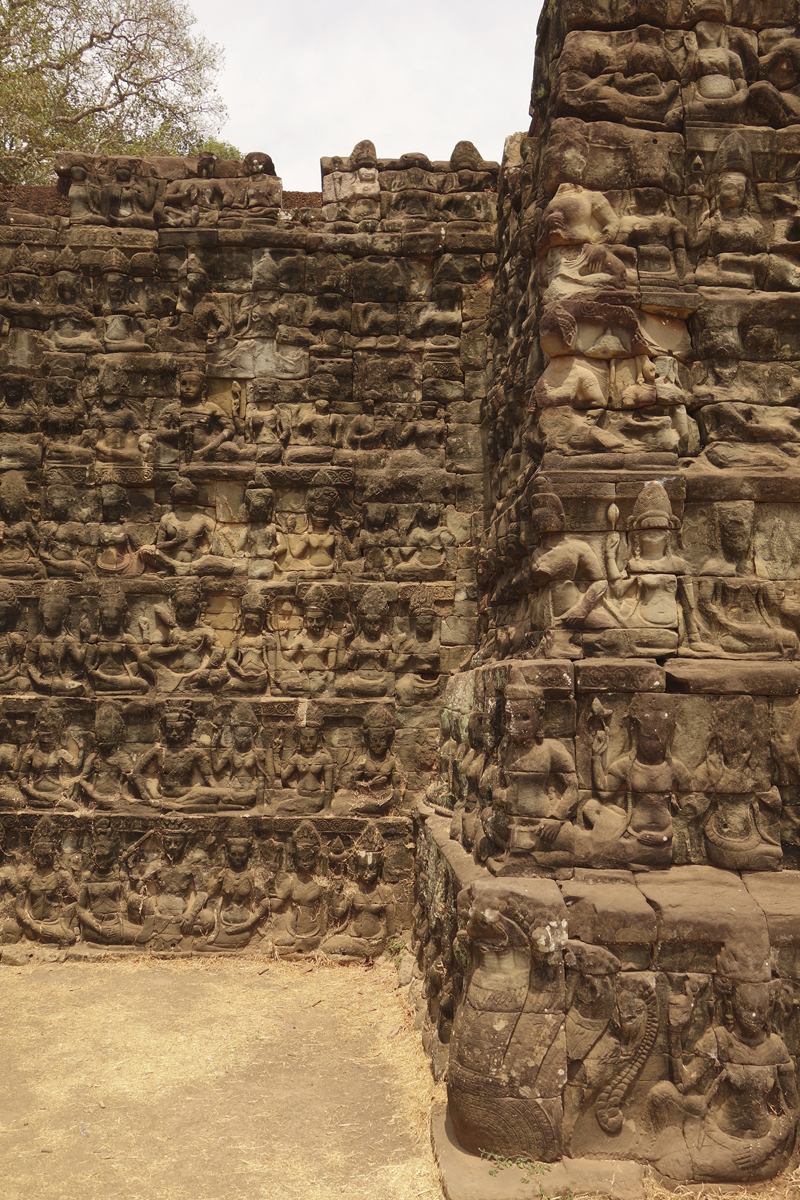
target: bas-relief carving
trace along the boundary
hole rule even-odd
[[[417,928],[425,1033],[435,1073],[447,1062],[450,1115],[458,1140],[473,1153],[634,1158],[677,1183],[759,1181],[792,1167],[798,1112],[794,904],[800,824],[796,530],[797,272],[796,29],[784,13],[663,8],[637,16],[616,6],[591,14],[568,2],[556,19],[544,19],[528,132],[508,141],[498,202],[498,265],[490,306],[491,360],[484,405],[488,473],[475,569],[479,592],[475,653],[460,674],[443,681],[439,760],[421,810]],[[543,904],[564,901],[564,939],[539,945],[538,918],[525,919],[532,893]],[[541,1014],[524,1033],[525,1067],[556,1060],[555,1082],[520,1080],[513,1055],[525,1012]],[[555,999],[541,960],[564,981]],[[441,1019],[441,995],[447,995],[453,1018]]]
[[[408,904],[406,884],[392,867],[394,841],[407,835],[402,825],[384,829],[388,842],[375,824],[350,821],[346,837],[322,835],[311,821],[294,822],[277,837],[236,818],[213,828],[198,826],[191,818],[171,818],[141,834],[106,817],[66,827],[45,816],[22,838],[16,829],[15,850],[6,845],[2,869],[3,945],[26,940],[87,951],[107,947],[199,953],[247,949],[292,957],[318,950],[347,960],[380,956]]]
[[[447,1058],[451,1119],[463,1146],[505,1155],[636,1157],[677,1182],[766,1180],[789,1162],[797,1125],[795,934],[786,926],[800,846],[797,691],[800,611],[795,538],[797,431],[797,36],[788,16],[661,9],[637,20],[616,6],[588,19],[565,0],[565,26],[545,20],[530,134],[510,139],[501,176],[465,142],[442,164],[417,154],[384,161],[366,141],[347,159],[323,160],[324,210],[286,214],[271,160],[65,158],[59,164],[70,220],[15,229],[0,262],[0,689],[3,699],[0,795],[7,835],[0,877],[1,941],[100,949],[375,956],[409,915],[408,856],[392,823],[420,798],[415,916],[428,1041],[436,1071]],[[434,813],[454,841],[446,861],[426,827]],[[455,902],[464,861],[476,880]],[[786,883],[781,905],[771,908],[769,881]]]
[[[281,182],[268,155],[251,153],[239,164],[208,154],[186,159],[62,155],[56,166],[70,215],[51,219],[13,209],[0,264],[0,805],[16,831],[2,868],[3,941],[222,952],[263,947],[268,926],[279,953],[372,957],[409,924],[410,858],[398,842],[412,802],[426,787],[442,682],[471,652],[475,607],[468,543],[478,492],[481,378],[488,352],[482,304],[492,274],[493,198],[499,169],[465,142],[448,164],[379,160],[366,142],[327,176],[326,197],[336,212],[283,210]],[[405,225],[425,243],[407,255],[397,228]],[[407,207],[389,203],[389,192],[424,197]],[[196,835],[198,821],[222,821],[224,827]],[[458,234],[453,248],[443,245],[443,222]]]

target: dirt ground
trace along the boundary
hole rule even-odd
[[[434,1085],[391,964],[336,966],[219,959],[170,961],[134,960],[0,968],[0,1194],[4,1200],[357,1200],[442,1200],[427,1130]]]

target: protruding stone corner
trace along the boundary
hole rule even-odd
[[[501,1160],[478,1157],[465,1151],[457,1141],[450,1116],[443,1104],[434,1106],[431,1116],[431,1140],[441,1179],[445,1200],[530,1200],[533,1195],[553,1198],[581,1194],[610,1197],[614,1200],[645,1200],[644,1169],[641,1164],[631,1161],[581,1158],[574,1159],[564,1158],[551,1164],[534,1164],[529,1171],[514,1165],[507,1165]]]

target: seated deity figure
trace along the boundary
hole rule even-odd
[[[97,526],[96,570],[103,575],[133,576],[141,574],[144,569],[144,564],[132,540],[131,529],[127,522],[130,506],[126,491],[119,484],[109,483],[99,488],[102,511],[102,520]]]
[[[69,597],[61,584],[51,584],[41,593],[38,609],[43,628],[28,643],[25,656],[28,675],[35,690],[54,695],[83,695],[86,689],[85,681],[81,677],[85,671],[86,647],[67,629],[67,620],[70,610]]]
[[[340,655],[341,638],[332,628],[333,620],[330,602],[324,593],[309,591],[305,600],[302,628],[293,636],[279,633],[280,649],[276,678],[279,689],[290,694],[307,694],[316,695],[331,690],[334,678],[334,671]]]
[[[224,647],[219,643],[216,631],[201,621],[202,593],[198,579],[187,577],[179,581],[174,593],[172,609],[156,605],[155,616],[162,629],[162,642],[150,644],[147,648],[147,658],[155,670],[159,689],[170,692],[180,689],[219,689],[228,681]]]
[[[243,178],[232,191],[231,198],[227,205],[233,214],[241,210],[245,218],[257,218],[265,216],[273,216],[280,207],[281,199],[281,187],[271,156],[261,152],[251,152],[246,154],[241,167]]]
[[[395,655],[396,693],[400,705],[409,706],[419,701],[426,701],[437,695],[440,687],[440,650],[439,619],[428,590],[425,586],[415,589],[409,601],[409,630],[398,639]]]
[[[0,539],[0,572],[2,576],[16,578],[42,578],[45,574],[45,568],[38,555],[39,537],[36,526],[31,519],[31,499],[25,477],[21,472],[11,470],[3,473],[0,483],[0,514],[2,518],[2,535]]]
[[[361,400],[362,410],[350,419],[344,439],[345,446],[349,449],[357,451],[369,451],[384,447],[389,443],[393,428],[391,416],[386,412],[375,416],[375,400],[370,396],[366,396]]]
[[[255,444],[258,462],[263,463],[281,463],[284,450],[291,437],[291,414],[285,405],[275,404],[270,395],[265,393],[259,386],[260,381],[256,380],[251,382],[248,388],[248,401],[246,407],[245,426],[248,443]]]
[[[682,222],[671,213],[667,194],[660,188],[636,188],[632,194],[633,209],[621,218],[617,235],[619,242],[636,248],[638,277],[641,283],[663,283],[675,285],[691,281],[692,273],[686,251],[686,230]]]
[[[18,629],[20,610],[18,597],[13,587],[7,583],[0,583],[0,690],[4,692],[17,690],[21,685],[19,681],[25,675],[24,658],[26,639]]]
[[[140,876],[138,887],[147,896],[143,912],[149,917],[152,930],[150,945],[155,950],[168,950],[186,944],[192,936],[206,937],[214,928],[214,914],[206,907],[208,879],[210,868],[207,852],[200,847],[189,847],[189,828],[179,818],[164,825],[161,840],[161,852],[156,859],[146,864]]]
[[[335,488],[322,485],[312,487],[307,494],[305,518],[290,514],[285,517],[286,528],[279,531],[274,556],[275,570],[280,573],[297,571],[313,578],[325,577],[330,574],[334,564],[337,536],[334,521],[334,515],[340,502],[338,493]]]
[[[294,832],[290,842],[293,870],[278,877],[270,904],[272,915],[269,937],[281,957],[299,956],[317,950],[327,930],[329,884],[322,869],[321,856],[322,847],[320,835],[310,821],[301,821]]]
[[[748,1183],[769,1179],[782,1169],[793,1149],[796,1136],[799,1103],[794,1059],[771,1020],[775,1006],[769,980],[713,976],[721,1004],[715,1007],[719,1013],[686,1054],[683,1044],[697,1007],[697,995],[676,996],[670,1001],[668,1019],[669,1062],[671,1079],[654,1083],[644,1103],[641,1144],[646,1146],[645,1157],[664,1175],[674,1180]]]
[[[103,348],[101,340],[103,324],[102,319],[94,316],[85,302],[86,292],[79,258],[71,247],[65,247],[56,258],[54,280],[58,308],[49,330],[49,340],[56,351],[70,351],[80,353],[102,353]]]
[[[396,505],[381,503],[363,504],[360,521],[352,519],[342,522],[341,555],[339,570],[372,579],[384,579],[392,560],[392,552],[399,543],[399,534],[395,527],[397,511]]]
[[[265,788],[270,780],[266,751],[256,740],[259,724],[251,703],[241,702],[233,706],[229,721],[229,742],[215,747],[212,756],[213,769],[220,786],[219,805],[230,808],[248,808],[263,802]]]
[[[358,756],[346,773],[346,782],[336,791],[331,810],[334,815],[383,815],[396,808],[401,798],[401,775],[399,761],[391,749],[394,738],[394,715],[391,709],[380,705],[374,705],[365,713],[362,722],[363,753]]]
[[[57,845],[57,831],[50,818],[44,817],[35,825],[31,839],[31,865],[20,869],[16,905],[17,921],[27,937],[36,941],[63,946],[73,945],[78,937],[76,913],[78,890],[72,875],[61,862]]]
[[[186,809],[191,811],[196,803],[202,809],[205,804],[216,802],[219,793],[214,780],[209,750],[193,739],[195,716],[190,705],[172,701],[164,710],[161,717],[161,738],[148,748],[138,759],[131,779],[132,787],[142,803],[170,811]]]
[[[691,777],[684,763],[672,753],[671,744],[675,728],[674,703],[671,697],[654,693],[635,695],[626,713],[631,728],[631,750],[606,766],[609,712],[596,701],[592,716],[595,730],[592,745],[592,777],[595,795],[577,807],[574,821],[560,815],[543,819],[536,831],[541,849],[534,856],[537,864],[555,866],[564,864],[608,868],[648,869],[669,867],[672,861],[674,830],[671,809],[682,806],[691,790]]]
[[[18,767],[18,783],[26,806],[42,809],[58,808],[74,811],[80,807],[74,796],[83,763],[83,748],[75,738],[71,738],[71,748],[64,747],[65,721],[59,705],[51,701],[42,705],[37,714],[31,741],[23,751]]]
[[[605,563],[608,582],[589,589],[575,605],[561,615],[560,622],[567,627],[599,632],[591,643],[596,653],[623,653],[635,656],[675,650],[678,644],[678,577],[688,571],[688,564],[672,549],[672,534],[681,524],[673,514],[669,498],[662,484],[651,482],[644,485],[636,499],[628,526],[629,556],[625,569],[619,569],[616,557],[621,538],[615,527],[605,540]],[[617,506],[611,505],[608,518],[616,525]]]
[[[394,690],[394,678],[392,669],[394,664],[393,641],[388,625],[389,605],[385,590],[379,587],[373,587],[366,590],[359,602],[356,616],[357,628],[342,656],[341,666],[345,671],[335,681],[335,689],[338,694],[360,696],[376,696],[391,695]]]
[[[613,393],[605,421],[607,430],[627,439],[628,452],[645,449],[657,452],[695,453],[699,447],[699,436],[686,411],[687,396],[680,383],[677,360],[669,355],[662,355],[652,359],[615,364]]]
[[[125,593],[113,585],[101,591],[98,605],[99,631],[89,637],[86,649],[86,670],[95,691],[110,693],[146,693],[155,680],[150,661],[145,648],[127,629],[128,609]]]
[[[118,226],[151,229],[155,223],[154,211],[158,201],[158,180],[135,175],[130,165],[118,164],[114,172],[114,179],[105,185],[101,191],[100,202],[101,209],[111,224]]]
[[[40,411],[40,424],[46,439],[46,462],[48,469],[90,468],[95,460],[95,432],[87,428],[87,417],[86,404],[74,379],[70,376],[52,378],[48,392],[48,402]],[[3,494],[0,488],[0,501]]]
[[[701,256],[695,274],[696,283],[709,286],[732,286],[750,289],[764,287],[769,266],[767,229],[761,219],[754,185],[751,153],[741,134],[731,134],[721,145],[715,159],[717,175],[715,193],[710,209],[704,209],[694,232],[694,242]]]
[[[326,954],[341,958],[370,959],[382,954],[388,941],[388,921],[393,902],[392,888],[381,881],[385,855],[385,843],[376,826],[370,821],[354,847],[351,862],[352,877],[332,899],[331,907],[335,929],[322,941],[320,949]]]
[[[107,353],[144,353],[150,351],[155,336],[157,324],[156,320],[146,318],[136,297],[132,295],[129,259],[116,245],[104,255],[101,266],[102,275],[101,302],[104,324],[104,344]]]
[[[442,519],[444,515],[437,504],[427,503],[419,506],[407,528],[401,533],[397,547],[392,550],[393,566],[387,574],[390,578],[400,581],[411,580],[437,580],[447,577],[448,568],[454,557],[455,538]]]
[[[702,20],[697,23],[693,32],[687,34],[685,39],[688,55],[683,71],[683,84],[689,88],[689,99],[686,112],[696,119],[721,123],[730,123],[740,120],[747,102],[747,85],[741,56],[729,46],[725,24],[716,21]]]
[[[135,768],[132,756],[123,748],[126,736],[126,726],[121,707],[113,701],[99,702],[95,711],[94,744],[84,763],[79,786],[84,799],[92,807],[106,810],[127,809],[140,803],[130,787]]]
[[[332,756],[325,745],[322,725],[313,721],[307,721],[295,729],[295,752],[291,754],[281,768],[280,777],[283,793],[275,792],[275,810],[277,815],[306,816],[330,810],[333,796],[334,778],[334,765]]]
[[[278,541],[274,510],[275,497],[272,489],[264,487],[247,488],[245,495],[245,504],[247,512],[247,524],[236,539],[229,539],[235,558],[245,558],[249,577],[253,579],[272,579],[275,573],[275,558]]]
[[[751,762],[754,749],[753,730],[758,727],[756,707],[752,697],[743,695],[719,700],[714,708],[709,739],[704,758],[694,772],[691,808],[699,820],[708,860],[712,865],[726,869],[752,871],[778,869],[781,863],[780,824],[781,795],[777,787],[757,789]]]
[[[717,501],[713,507],[718,552],[713,554],[701,565],[685,608],[687,642],[682,654],[721,657],[755,655],[770,657],[793,658],[798,655],[798,633],[781,625],[781,617],[796,625],[796,614],[790,599],[785,599],[777,611],[771,612],[768,581],[758,577],[753,554],[754,501]]]
[[[49,577],[80,579],[94,575],[92,561],[93,553],[92,538],[85,521],[77,520],[80,506],[79,497],[75,488],[62,484],[50,484],[46,490],[46,520],[39,522],[39,558],[46,566]]]
[[[234,572],[236,565],[226,541],[217,533],[215,520],[198,507],[198,487],[189,479],[181,476],[171,489],[172,508],[160,518],[155,545],[142,547],[139,552],[143,561],[154,570],[179,576],[183,575],[228,577]]]
[[[83,164],[75,163],[70,167],[68,175],[68,194],[70,209],[70,221],[76,224],[100,225],[105,224],[105,218],[100,212],[100,190],[94,179],[90,178],[88,169]]]
[[[422,460],[427,464],[432,461],[440,463],[447,432],[446,423],[442,415],[438,401],[424,399],[419,402],[413,419],[404,423],[397,431],[396,440],[399,450],[394,452],[391,459],[391,465],[395,468],[420,466]]]
[[[104,482],[132,483],[143,482],[148,476],[147,468],[149,461],[152,438],[149,432],[141,432],[140,420],[133,406],[128,403],[126,397],[118,395],[114,388],[102,387],[98,401],[90,413],[90,423],[98,473]]]
[[[569,822],[575,811],[578,799],[576,770],[572,751],[559,739],[545,736],[542,726],[545,710],[545,698],[512,670],[512,676],[504,691],[503,726],[506,734],[504,772],[507,785],[495,793],[495,803],[505,812],[509,826],[508,851],[510,855],[526,855],[540,846],[540,828],[546,823],[548,829]],[[476,728],[476,753],[480,753],[483,744],[482,727]],[[471,806],[474,811],[477,807],[479,798],[476,789]],[[465,820],[468,814],[469,797],[465,796]]]
[[[270,684],[276,669],[277,643],[275,635],[264,628],[266,616],[265,598],[261,593],[254,591],[245,594],[240,603],[240,626],[229,648],[226,664],[229,673],[228,690],[253,694],[269,694]]]
[[[253,849],[252,836],[231,831],[225,839],[225,865],[210,872],[208,882],[208,907],[214,918],[213,928],[204,939],[195,941],[196,950],[236,950],[245,948],[252,940],[260,923],[269,911],[270,901],[268,889],[256,870],[250,865]]]
[[[119,861],[119,848],[114,839],[108,832],[103,831],[95,836],[92,848],[92,863],[81,879],[76,911],[84,940],[101,945],[141,945],[147,942],[152,932],[152,922],[147,918],[141,923],[136,923],[130,918],[133,911],[140,914],[145,898],[134,891],[131,885],[127,870]]]
[[[8,375],[4,380],[0,397],[0,433],[8,433],[25,435],[38,428],[40,420],[40,410],[32,393],[31,382],[27,379]]]
[[[331,413],[329,396],[336,387],[335,381],[329,383],[330,377],[316,376],[308,388],[313,402],[301,405],[292,420],[289,440],[283,452],[284,461],[289,464],[306,463],[325,463],[331,461],[335,450],[342,446],[344,420],[339,414]]]
[[[237,435],[233,417],[206,395],[206,377],[201,371],[189,370],[182,373],[180,379],[180,427],[186,462],[236,462],[251,456],[241,437]]]

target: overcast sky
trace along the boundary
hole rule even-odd
[[[457,140],[472,140],[486,159],[500,159],[505,136],[529,126],[528,108],[539,0],[401,0],[301,0],[189,0],[202,32],[225,50],[226,60],[219,86],[231,117],[221,135],[244,152],[260,150],[271,154],[286,190],[320,190],[319,160],[322,155],[347,155],[358,140],[369,137],[384,158],[418,150],[433,159],[447,159]]]

